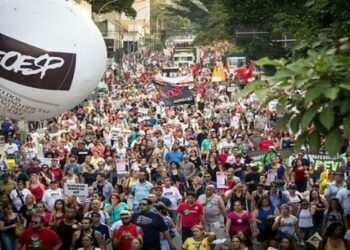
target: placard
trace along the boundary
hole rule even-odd
[[[227,173],[225,172],[216,172],[217,182],[217,188],[220,189],[226,189],[229,187],[226,184],[227,177]]]
[[[51,161],[56,158],[46,158],[38,157],[38,160],[40,160],[40,166],[41,166],[45,164],[49,166],[50,168],[51,166]],[[58,159],[55,160],[59,161]]]
[[[117,127],[111,127],[110,130],[109,135],[111,140],[117,140],[118,136],[127,136],[132,133],[132,131],[128,129],[124,129]]]
[[[129,171],[127,170],[128,160],[126,159],[118,159],[120,160],[116,160],[116,166],[118,175],[119,174],[123,174]]]
[[[147,115],[149,110],[147,109],[149,108],[145,108],[139,107],[138,109],[138,113],[142,114]]]
[[[64,186],[64,193],[66,196],[70,196],[74,195],[78,197],[80,200],[81,201],[85,200],[88,196],[88,184],[77,184],[79,183],[73,184],[69,184],[65,183]]]

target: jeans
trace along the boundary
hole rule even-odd
[[[160,241],[161,246],[161,250],[169,250],[170,248],[167,240],[165,239],[164,239]]]
[[[17,245],[17,241],[15,235],[13,234],[9,234],[5,232],[4,231],[1,235],[1,239],[4,247],[4,249],[16,249]]]

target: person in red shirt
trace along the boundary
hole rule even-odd
[[[138,241],[143,242],[143,233],[142,228],[132,223],[131,222],[131,214],[128,210],[123,210],[120,214],[121,221],[122,223],[117,225],[112,234],[113,244],[113,248],[115,249],[124,250],[128,250],[132,248],[132,241],[135,239],[140,240]]]
[[[225,166],[226,161],[229,156],[230,156],[229,147],[225,145],[222,150],[222,152],[218,155],[218,159],[222,167],[224,168]]]
[[[271,147],[269,146],[274,146],[274,142],[266,137],[263,137],[260,141],[258,145],[259,145],[259,150],[267,150]]]
[[[49,172],[54,178],[57,182],[58,183],[61,185],[63,176],[63,172],[59,166],[58,165],[58,160],[56,159],[52,159],[51,162],[51,166],[49,170]]]
[[[61,240],[55,232],[50,229],[43,227],[44,223],[44,218],[39,215],[33,215],[31,223],[31,227],[25,230],[19,239],[18,250],[22,250],[25,245],[25,250],[34,250],[38,249],[43,250],[55,250],[60,248],[62,244]]]
[[[178,212],[177,218],[176,225],[178,232],[182,234],[182,240],[183,242],[188,238],[193,236],[191,228],[195,225],[197,225],[201,223],[203,226],[205,225],[203,207],[201,204],[196,201],[195,195],[192,191],[187,194],[186,200],[179,205],[177,209],[177,214]]]
[[[291,179],[293,183],[295,183],[296,186],[298,191],[301,192],[305,192],[307,188],[307,184],[309,179],[309,169],[308,167],[303,165],[303,163],[302,159],[297,159],[292,168]]]

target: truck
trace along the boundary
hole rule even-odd
[[[175,67],[180,67],[186,65],[191,66],[196,63],[199,63],[200,59],[199,50],[199,48],[195,46],[192,46],[193,40],[192,38],[185,38],[181,39],[174,39],[172,43],[173,47],[172,60]]]

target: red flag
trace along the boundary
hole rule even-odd
[[[245,67],[241,67],[234,70],[234,72],[235,74],[240,75],[243,77],[244,77],[246,70],[246,68]]]
[[[248,79],[252,77],[254,66],[254,64],[252,63],[250,63],[247,70],[246,71],[243,77],[243,80],[247,81]]]

